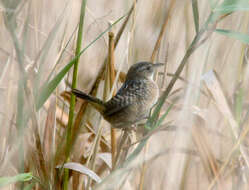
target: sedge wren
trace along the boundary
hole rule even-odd
[[[131,66],[127,73],[125,81],[121,88],[118,91],[116,95],[106,102],[92,96],[86,94],[76,89],[72,89],[72,93],[78,97],[87,101],[102,114],[105,119],[115,128],[127,128],[139,121],[145,119],[149,116],[150,110],[157,101],[159,96],[159,89],[157,85],[153,80],[153,74],[155,70],[158,66],[162,66],[164,64],[158,63],[153,64],[149,62],[140,62]]]

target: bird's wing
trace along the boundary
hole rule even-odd
[[[141,93],[141,89],[144,88],[144,84],[142,81],[138,80],[130,80],[125,82],[114,97],[106,103],[106,107],[105,116],[110,116],[117,113],[118,112],[122,111],[129,106],[135,104],[139,97],[144,95]]]

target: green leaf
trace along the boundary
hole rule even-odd
[[[45,82],[41,88],[39,92],[40,92],[37,99],[36,100],[36,109],[39,110],[43,105],[61,81],[70,69],[74,64],[77,59],[91,46],[107,32],[116,24],[126,16],[128,14],[125,14],[117,20],[112,24],[105,30],[95,39],[91,42],[76,56],[55,76],[50,82]]]
[[[33,177],[31,173],[22,173],[15,176],[9,177],[0,177],[0,187],[2,187],[12,183],[21,182],[30,181]]]
[[[41,108],[48,98],[52,93],[66,74],[70,69],[73,65],[75,61],[75,59],[74,59],[71,61],[49,82],[44,84],[41,88],[40,93],[36,102],[36,109],[39,110]]]
[[[196,33],[198,33],[199,29],[199,16],[198,5],[198,1],[196,0],[192,0],[192,7],[194,19]]]
[[[235,31],[227,30],[220,29],[216,29],[215,32],[216,32],[223,35],[228,36],[228,37],[236,39],[242,42],[242,43],[249,44],[249,35],[240,33]]]
[[[224,0],[222,4],[221,4],[212,10],[215,12],[218,12],[223,14],[230,13],[237,11],[245,11],[249,10],[249,1],[247,0]]]

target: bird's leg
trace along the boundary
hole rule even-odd
[[[121,137],[120,138],[120,139],[117,150],[118,150],[116,157],[116,158],[114,166],[111,167],[113,168],[114,170],[117,166],[122,164],[122,162],[123,158],[122,160],[123,155],[122,154],[123,150],[123,146],[125,145],[128,138],[128,133],[129,133],[126,127],[125,129],[124,127],[123,132],[123,133]]]

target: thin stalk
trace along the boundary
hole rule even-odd
[[[110,88],[111,90],[114,84],[115,78],[114,58],[114,36],[113,32],[109,32],[109,49],[108,62],[109,68],[110,84]],[[115,160],[116,148],[117,144],[116,139],[116,133],[115,129],[111,127],[111,147],[112,163],[112,167],[114,166]],[[114,96],[116,92],[114,90],[112,95]]]
[[[175,4],[175,2],[177,1],[173,0],[170,3],[170,5],[168,11],[166,13],[165,19],[161,29],[160,32],[159,37],[158,35],[157,41],[154,47],[151,57],[151,62],[154,62],[155,60],[156,55],[160,46],[162,39],[163,36],[166,30],[167,25],[173,10],[174,10],[173,8]]]
[[[93,147],[92,149],[91,158],[90,156],[88,157],[92,160],[87,159],[90,161],[90,167],[89,167],[92,171],[96,171],[95,170],[96,163],[95,163],[98,150],[99,150],[100,140],[102,135],[103,127],[102,122],[100,122],[99,128],[95,138],[94,142],[92,146]],[[89,176],[88,178],[87,185],[86,189],[88,190],[92,189],[90,187],[92,183],[92,180]]]
[[[115,38],[114,46],[114,50],[116,48],[121,37],[121,35],[122,35],[125,28],[126,27],[130,17],[134,9],[135,5],[135,2],[132,7],[130,9],[125,20],[122,25],[117,34]]]
[[[121,153],[124,146],[125,145],[128,138],[128,131],[126,130],[124,130],[122,136],[120,137],[120,141],[118,145],[116,156],[113,167],[113,169],[119,168],[118,167],[122,164],[124,163],[121,163],[120,158],[122,157]]]
[[[70,106],[69,117],[67,129],[66,134],[66,160],[68,160],[72,143],[73,120],[74,114],[75,102],[76,98],[74,94],[71,95]],[[77,56],[80,54],[81,46],[82,42],[83,30],[84,21],[86,4],[87,0],[83,0],[81,4],[81,9],[79,26],[77,38],[77,44],[75,54],[75,56]],[[80,58],[78,57],[75,59],[74,66],[72,84],[72,88],[76,88],[77,82],[78,65],[79,61]],[[63,186],[65,190],[69,189],[68,188],[69,174],[69,170],[67,169],[65,169],[64,178],[64,182]]]
[[[24,154],[23,137],[25,123],[24,115],[24,92],[23,87],[22,80],[19,80],[18,85],[17,105],[17,111],[16,124],[18,135],[19,140],[20,138],[20,143],[18,151],[19,151],[19,169],[19,173],[23,173],[24,171]],[[21,183],[19,187],[22,187],[23,185],[23,183]]]
[[[139,187],[139,190],[143,190],[144,188],[144,180],[147,169],[147,163],[145,158],[148,150],[148,144],[147,142],[144,150],[143,161],[141,172]]]
[[[134,57],[134,46],[135,42],[134,40],[135,34],[136,18],[136,9],[137,3],[136,5],[136,0],[132,0],[134,1],[133,6],[134,7],[133,10],[132,18],[131,22],[131,26],[129,31],[128,40],[128,63],[131,62],[132,62],[132,58]]]

